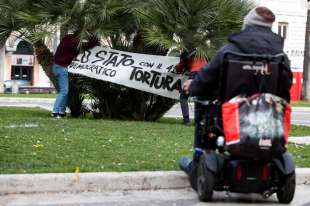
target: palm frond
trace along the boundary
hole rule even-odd
[[[190,1],[184,0],[148,0],[147,3],[148,7],[153,9],[146,10],[138,9],[135,10],[136,14],[140,17],[143,23],[145,32],[145,40],[151,45],[155,45],[169,49],[172,45],[181,48],[188,50],[197,50],[196,54],[199,56],[209,57],[213,55],[216,49],[225,43],[228,35],[236,31],[240,30],[243,17],[251,7],[251,4],[244,0],[194,0]]]

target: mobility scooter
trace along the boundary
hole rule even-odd
[[[266,198],[275,193],[280,203],[290,203],[293,199],[295,191],[295,167],[292,155],[286,151],[290,121],[290,105],[278,95],[283,83],[282,77],[290,72],[284,66],[284,54],[272,55],[262,55],[234,53],[226,53],[222,68],[221,83],[218,98],[213,101],[200,102],[206,106],[206,117],[201,123],[203,127],[203,139],[205,146],[202,150],[195,150],[194,158],[195,164],[195,178],[191,178],[192,187],[197,190],[198,196],[201,201],[212,201],[213,191],[223,191],[239,193],[257,193]]]

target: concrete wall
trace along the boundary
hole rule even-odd
[[[34,85],[37,86],[48,87],[52,86],[52,85],[49,79],[42,68],[37,62],[36,60],[36,63],[34,67],[34,75],[35,73],[34,80]]]

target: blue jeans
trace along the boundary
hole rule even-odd
[[[68,90],[69,84],[68,75],[68,71],[66,67],[64,67],[54,64],[52,68],[52,71],[57,81],[59,89],[59,92],[56,98],[53,109],[53,113],[65,113],[68,102]]]

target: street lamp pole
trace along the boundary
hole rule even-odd
[[[305,44],[304,60],[303,79],[303,83],[302,98],[305,100],[310,100],[310,47],[309,49],[310,43],[310,7],[309,0],[308,1],[308,5],[307,20],[306,25]]]

